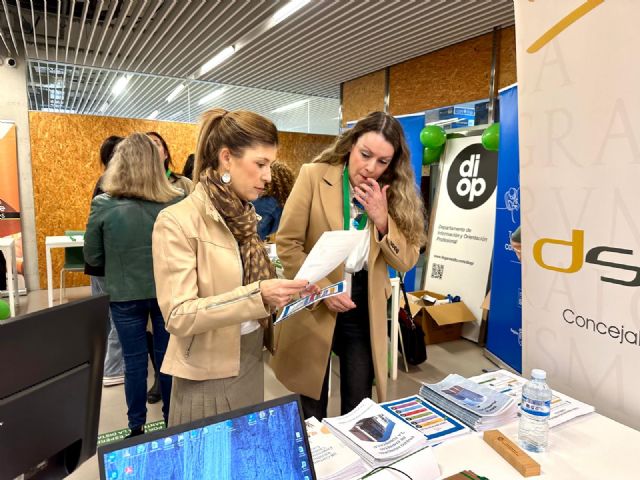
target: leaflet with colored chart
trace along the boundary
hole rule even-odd
[[[470,429],[457,420],[439,410],[419,396],[415,395],[397,400],[381,403],[380,406],[392,414],[419,431],[427,438],[428,444],[433,445],[444,442],[450,438],[468,433],[470,433]]]
[[[274,322],[275,325],[305,308],[317,302],[345,292],[346,290],[346,284],[344,280],[335,284],[329,286],[323,289],[318,293],[301,298],[290,303],[285,306],[278,317]]]
[[[399,420],[370,399],[365,397],[357,407],[347,414],[337,417],[325,418],[323,422],[328,425],[334,435],[365,460],[368,464],[374,467],[387,464],[405,457],[426,446],[427,441],[424,436],[404,422]]]
[[[512,397],[519,406],[521,399],[523,386],[527,383],[526,379],[520,376],[504,370],[499,370],[469,378],[477,383]],[[554,390],[551,402],[551,409],[549,423],[550,427],[554,427],[572,419],[595,411],[595,408],[591,405],[583,403],[568,396]]]

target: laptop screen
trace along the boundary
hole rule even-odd
[[[126,480],[151,479],[155,480],[184,479],[213,479],[254,480],[258,478],[314,480],[315,478],[306,432],[300,411],[298,396],[288,396],[283,398],[218,416],[140,436],[99,448],[100,473],[102,480]]]

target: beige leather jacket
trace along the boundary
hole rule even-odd
[[[240,348],[240,324],[245,321],[267,317],[269,313],[262,301],[258,281],[242,287],[242,265],[237,243],[220,215],[213,206],[202,184],[198,183],[191,195],[181,202],[163,210],[158,217],[153,232],[153,259],[157,296],[170,337],[168,348],[161,368],[162,373],[193,380],[205,380],[237,376],[239,372]]]

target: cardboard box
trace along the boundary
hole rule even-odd
[[[463,302],[450,303],[438,305],[430,305],[421,298],[426,294],[438,299],[446,298],[442,295],[425,290],[408,293],[409,301],[409,307],[414,318],[423,327],[425,344],[434,344],[458,339],[461,336],[463,323],[468,322],[475,321],[475,317]],[[400,303],[404,304],[403,299]]]

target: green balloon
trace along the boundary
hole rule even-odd
[[[499,146],[499,142],[500,130],[499,123],[493,123],[483,132],[481,141],[486,150],[493,151],[498,151]]]
[[[0,320],[4,320],[9,318],[10,316],[10,308],[7,302],[3,300],[0,300]]]
[[[420,140],[424,147],[435,148],[441,147],[445,143],[446,139],[446,133],[443,128],[437,125],[426,125],[422,130],[420,134]]]
[[[438,161],[442,152],[445,147],[441,146],[436,148],[424,147],[423,154],[423,158],[422,165],[429,165]]]

